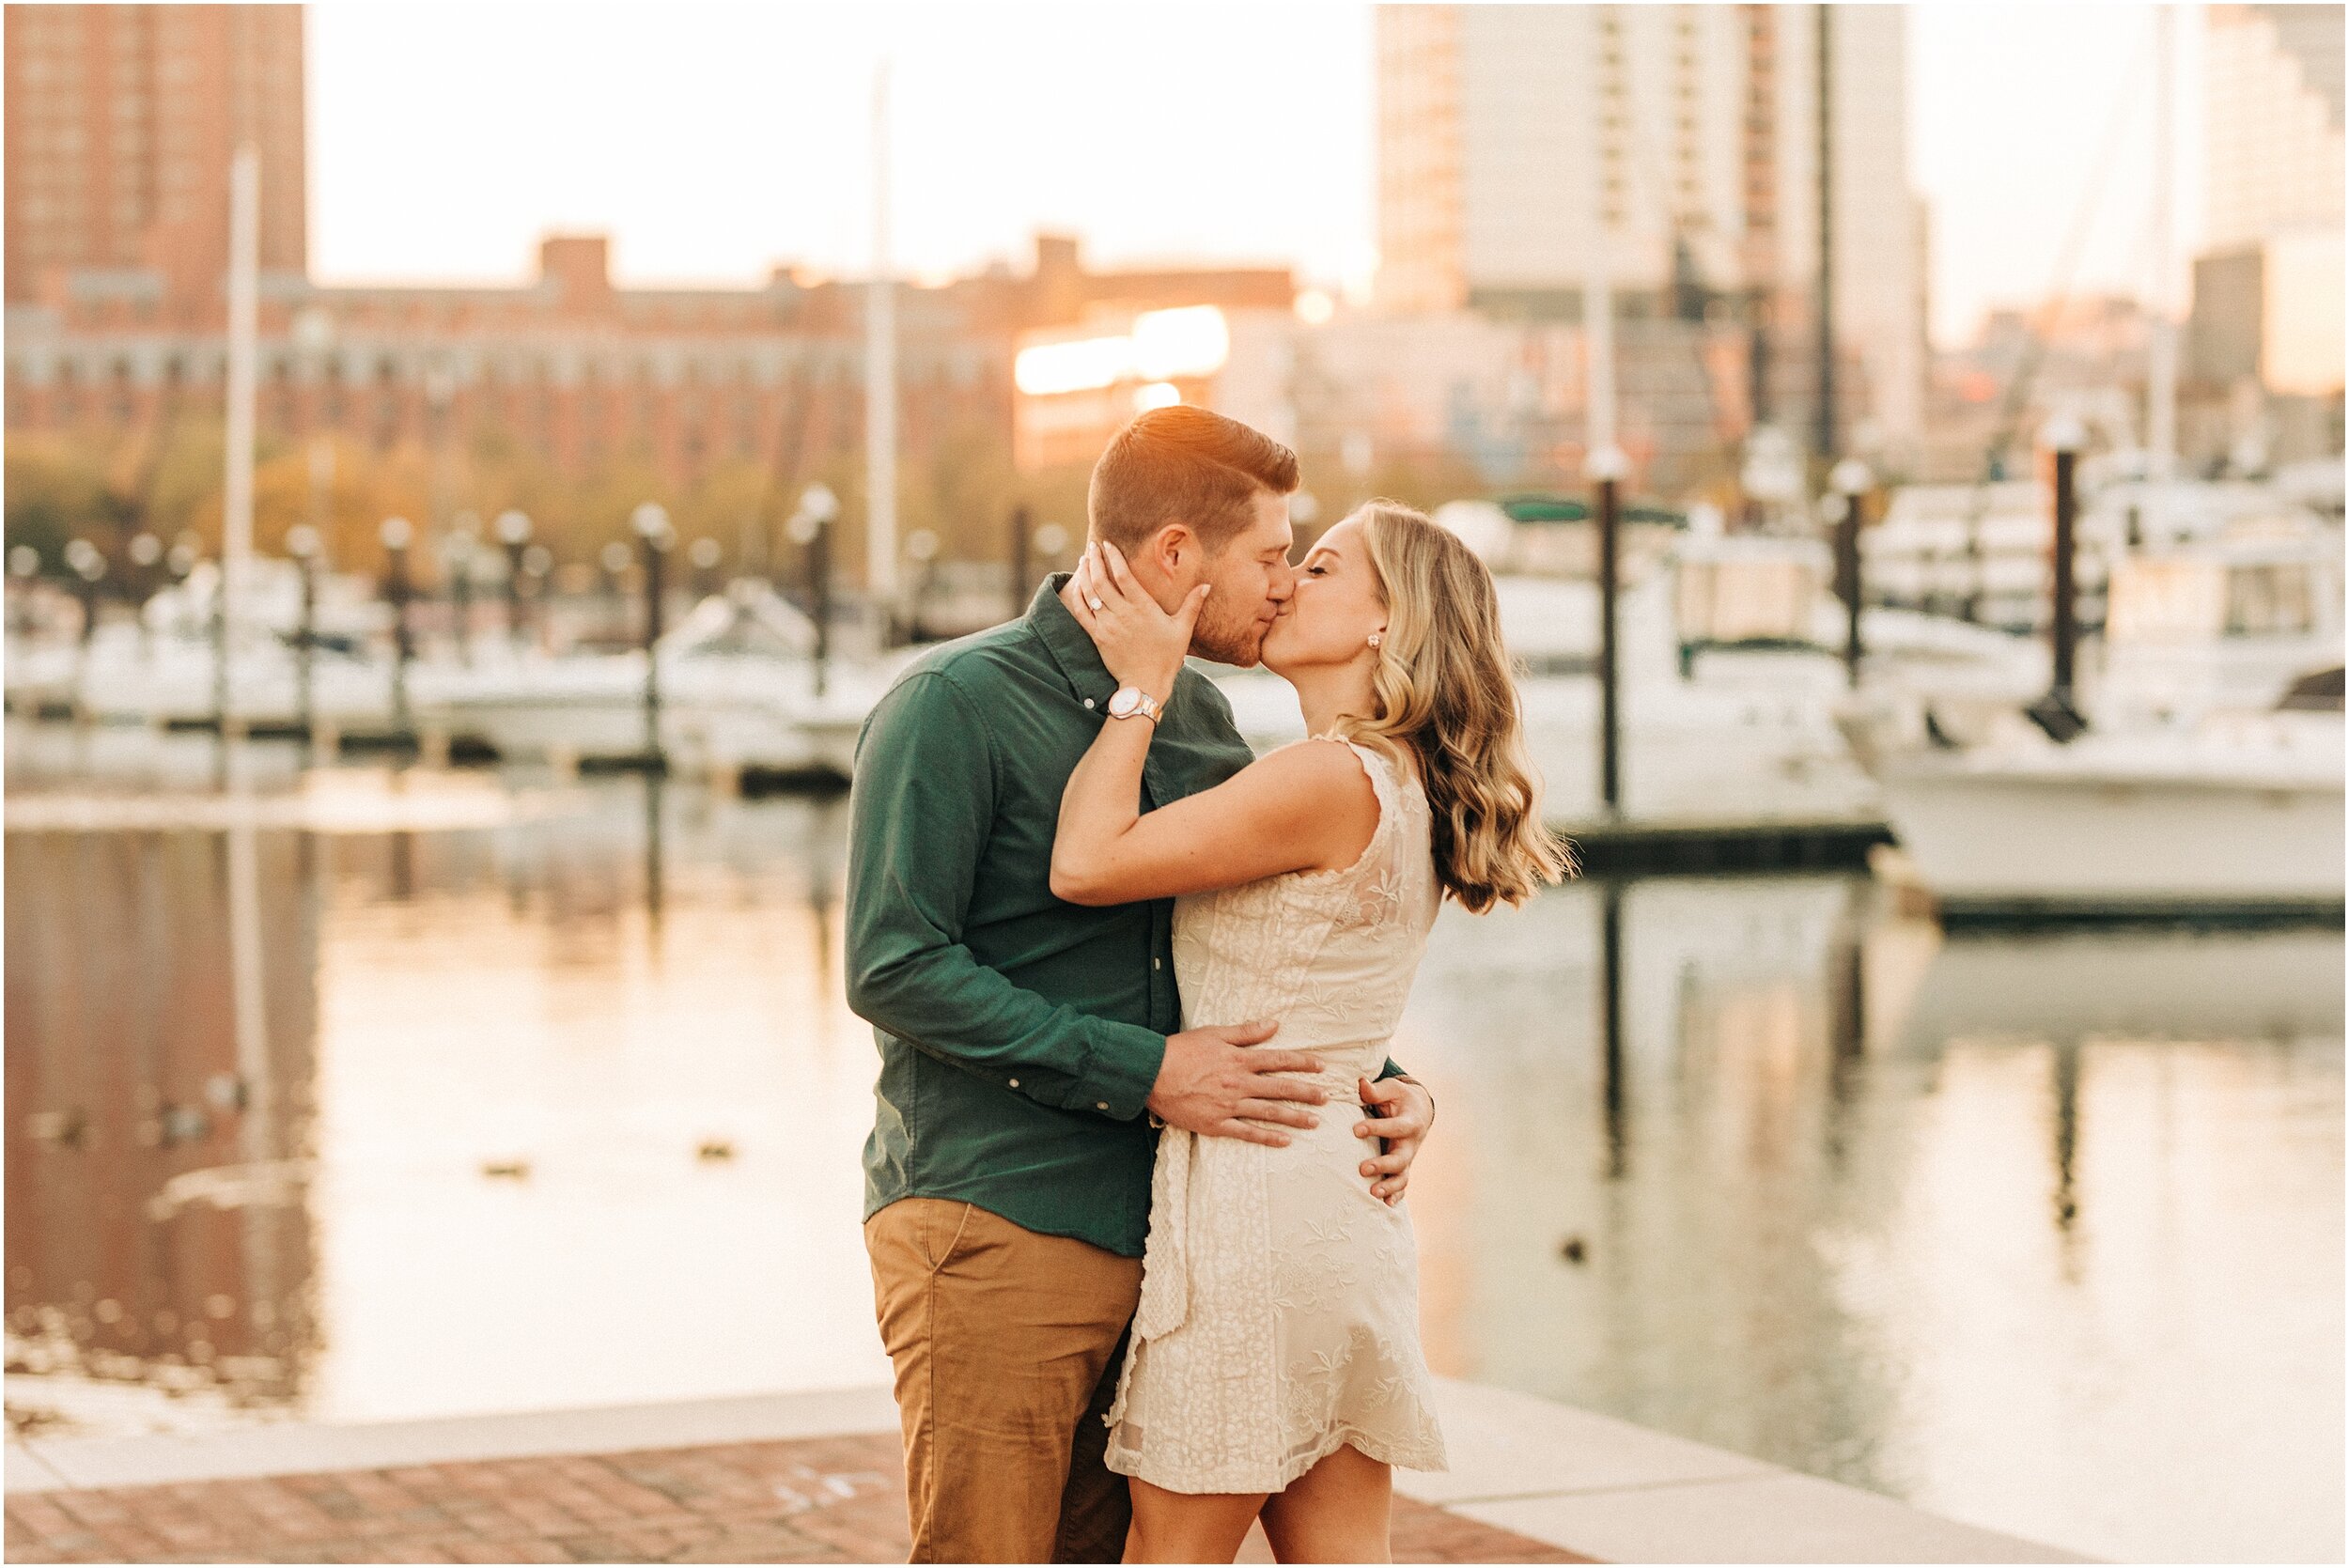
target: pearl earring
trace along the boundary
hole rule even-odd
[[[1367,640],[1369,647],[1375,650],[1380,647],[1382,644],[1382,634],[1378,632],[1374,632],[1369,635]]]

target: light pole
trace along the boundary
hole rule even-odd
[[[2041,432],[2042,442],[2051,451],[2053,465],[2053,539],[2050,629],[2051,647],[2051,697],[2066,708],[2075,708],[2074,695],[2077,637],[2076,569],[2077,522],[2077,458],[2086,436],[2077,420],[2064,414],[2051,421]]]
[[[470,629],[472,599],[472,573],[475,551],[479,545],[479,516],[470,511],[458,512],[443,543],[443,557],[449,580],[452,613],[459,664],[470,665]]]
[[[1603,808],[1610,817],[1618,815],[1621,807],[1618,641],[1618,582],[1619,485],[1629,465],[1622,451],[1610,443],[1593,450],[1586,461],[1586,473],[1595,489],[1595,517],[1597,535],[1597,577],[1600,609],[1600,644],[1598,664],[1601,703],[1600,791]]]
[[[84,539],[76,537],[66,546],[66,560],[77,576],[84,615],[80,638],[75,688],[75,706],[78,718],[85,710],[86,676],[97,617],[99,583],[105,574],[106,565],[102,552]]]
[[[392,692],[392,716],[395,737],[405,737],[410,728],[407,685],[407,669],[412,651],[408,608],[411,592],[407,554],[413,538],[412,525],[403,517],[385,518],[380,528],[380,537],[386,552],[385,594],[393,614],[394,660]]]
[[[905,543],[906,553],[915,566],[914,581],[910,598],[907,632],[910,643],[926,641],[923,613],[935,583],[936,560],[940,548],[940,539],[932,530],[916,529],[907,536]]]
[[[39,550],[27,544],[20,544],[9,549],[7,559],[11,582],[10,630],[20,637],[29,634],[31,628],[30,596],[33,582],[41,568]]]
[[[186,585],[201,554],[184,534],[166,552],[163,564],[175,588],[181,590],[177,596],[178,609],[175,634],[182,638],[193,635],[193,624]]]
[[[297,724],[305,739],[311,734],[313,718],[313,663],[316,637],[317,566],[321,542],[317,529],[306,523],[288,528],[285,540],[287,550],[297,564],[302,584],[301,613],[298,636],[297,690]]]
[[[1843,656],[1849,688],[1859,687],[1863,651],[1861,634],[1862,593],[1859,538],[1866,498],[1874,487],[1874,477],[1866,462],[1848,457],[1836,464],[1829,474],[1835,526],[1834,554],[1836,591],[1846,610],[1846,633]]]
[[[831,601],[830,529],[839,515],[840,505],[834,493],[820,482],[810,485],[802,493],[798,507],[786,525],[786,536],[802,547],[809,608],[815,629],[813,692],[817,699],[825,696],[830,643]]]
[[[722,548],[714,537],[705,536],[693,541],[688,551],[688,560],[692,569],[692,591],[696,602],[717,592],[715,574],[722,559]]]
[[[521,617],[521,586],[524,552],[532,536],[533,524],[528,516],[520,510],[510,508],[498,515],[493,525],[498,540],[506,552],[507,564],[506,589],[506,632],[509,643],[519,647]]]
[[[1070,543],[1067,530],[1058,523],[1047,522],[1036,528],[1033,536],[1034,549],[1046,567],[1048,574]]]
[[[155,577],[164,551],[161,539],[150,532],[142,530],[128,544],[128,556],[137,571],[130,586],[132,599],[135,606],[142,662],[150,660],[152,652],[151,631],[145,614],[146,601],[155,590]]]
[[[606,634],[610,645],[619,643],[623,629],[622,580],[630,563],[630,550],[624,542],[615,540],[606,544],[599,554],[607,629]]]
[[[539,608],[536,635],[538,645],[543,649],[546,644],[549,616],[548,579],[553,567],[552,553],[545,545],[533,543],[521,551],[521,568],[530,578],[532,584],[529,597]]]
[[[659,726],[658,645],[661,632],[662,568],[664,557],[673,540],[668,512],[655,502],[640,503],[631,515],[631,525],[641,541],[644,554],[646,604],[643,639],[646,660],[645,712],[646,732],[644,766],[657,772],[665,768]]]
[[[1021,504],[1012,509],[1009,520],[1010,619],[1019,619],[1026,610],[1031,580],[1030,543],[1033,525],[1029,508]]]
[[[96,585],[105,573],[102,553],[86,539],[77,536],[69,540],[64,551],[64,560],[77,577],[77,595],[81,598],[84,616],[79,641],[86,646],[92,641],[96,624]]]

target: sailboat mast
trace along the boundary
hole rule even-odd
[[[222,632],[216,685],[224,731],[229,723],[227,667],[240,642],[239,622],[250,579],[254,502],[255,403],[257,389],[256,333],[259,164],[257,147],[247,143],[238,147],[231,165],[230,193],[225,495],[220,611]]]
[[[2149,477],[2165,480],[2173,474],[2177,459],[2176,412],[2178,361],[2177,329],[2172,311],[2172,204],[2174,179],[2173,27],[2170,6],[2155,6],[2152,11],[2155,39],[2155,161],[2151,210],[2152,278],[2150,291],[2146,427]]]
[[[897,446],[896,348],[894,282],[891,274],[887,123],[889,66],[885,59],[877,65],[874,82],[872,133],[872,270],[866,311],[866,458],[867,586],[876,604],[885,614],[894,614],[898,596],[897,567],[896,450]]]
[[[1819,462],[1825,466],[1837,460],[1838,432],[1834,325],[1833,263],[1831,8],[1824,4],[1813,7],[1816,20],[1815,60],[1816,87],[1817,247],[1816,350],[1818,363],[1816,446]]]

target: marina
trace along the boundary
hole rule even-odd
[[[270,1126],[223,1111],[264,1087],[238,1057],[226,1008],[228,868],[220,816],[105,815],[163,793],[199,801],[216,737],[122,731],[103,766],[62,748],[69,725],[15,726],[9,736],[11,1429],[59,1437],[404,1420],[869,1385],[884,1377],[857,1232],[857,1148],[869,1126],[869,1032],[839,1001],[841,803],[740,800],[684,783],[359,763],[304,770],[296,746],[249,743]],[[1395,1054],[1428,1081],[1443,1110],[1411,1189],[1426,1252],[1425,1334],[1439,1373],[1567,1402],[2092,1556],[2320,1556],[2338,1549],[2342,947],[2338,924],[2222,932],[2140,926],[2062,936],[1943,933],[1865,872],[1585,879],[1513,914],[1443,918]],[[135,971],[94,930],[143,931]]]
[[[960,1278],[938,1253],[920,1327],[867,1254],[867,1136],[942,1145],[877,1080],[875,974],[983,952],[985,884],[1051,838],[999,721],[1025,697],[972,698],[993,773],[944,778],[926,731],[857,781],[869,716],[910,668],[1000,624],[1113,537],[1163,603],[1210,582],[1228,653],[1261,577],[1318,665],[1194,665],[1168,734],[1263,753],[1303,738],[1299,693],[1412,692],[1431,800],[1537,773],[1571,875],[1492,912],[1444,904],[1387,1048],[1439,1109],[1408,1172],[1418,1322],[1389,1251],[1315,1221],[1302,1253],[1212,1228],[1219,1202],[1174,1210],[1194,1322],[1244,1318],[1274,1349],[1211,1375],[1298,1365],[1297,1314],[1376,1312],[1296,1389],[1350,1359],[1330,1443],[1378,1450],[1378,1420],[1439,1410],[1392,1473],[1392,1561],[2341,1561],[2343,1552],[2344,634],[2341,7],[1257,7],[1211,25],[1105,8],[9,7],[5,647],[7,1453],[9,1560],[890,1560],[981,1537],[920,1473],[969,1456],[916,1438],[890,1389],[969,1328],[935,1305]],[[1011,1116],[952,1067],[1009,1062],[1044,1108],[1020,1007],[922,995],[880,1053]],[[1066,1334],[1005,1209],[1008,1259],[978,1339]],[[1059,1110],[1015,1106],[1017,1137],[950,1117],[985,1179],[1045,1190],[1021,1138],[1074,1138]],[[1330,1290],[1223,1299],[1217,1269],[1311,1259]],[[1249,1533],[1239,1561],[1338,1528],[1309,1486]],[[1039,1435],[988,1476],[1074,1452],[1008,1371],[987,1399]],[[1056,946],[1008,984],[1053,988],[1108,947]],[[1175,1017],[1195,974],[1147,976],[1151,1023]],[[876,963],[876,915],[908,916],[907,958]],[[973,839],[976,887],[926,837]]]

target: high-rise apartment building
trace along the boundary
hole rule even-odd
[[[2205,252],[2197,263],[2194,361],[2205,380],[2253,377],[2272,393],[2339,397],[2343,384],[2343,8],[2338,5],[2226,5],[2207,8]]]
[[[1400,313],[1458,309],[1576,320],[1600,240],[1620,314],[1629,317],[1735,318],[1754,322],[1753,411],[1799,431],[1810,425],[1816,383],[1815,305],[1818,267],[1818,26],[1828,24],[1833,309],[1842,430],[1871,423],[1890,450],[1913,443],[1921,430],[1925,365],[1922,214],[1906,175],[1906,35],[1901,10],[1893,6],[1632,5],[1383,6],[1377,13],[1380,303]]]
[[[194,326],[225,316],[229,168],[237,146],[253,143],[260,160],[259,263],[263,271],[301,275],[306,268],[303,8],[294,5],[61,5],[6,7],[5,241],[8,301],[48,300],[66,288],[118,290],[133,318]]]
[[[2338,5],[2215,5],[2208,8],[2206,55],[2207,127],[2205,243],[2212,251],[2236,248],[2296,229],[2341,226],[2343,217],[2343,8]]]

